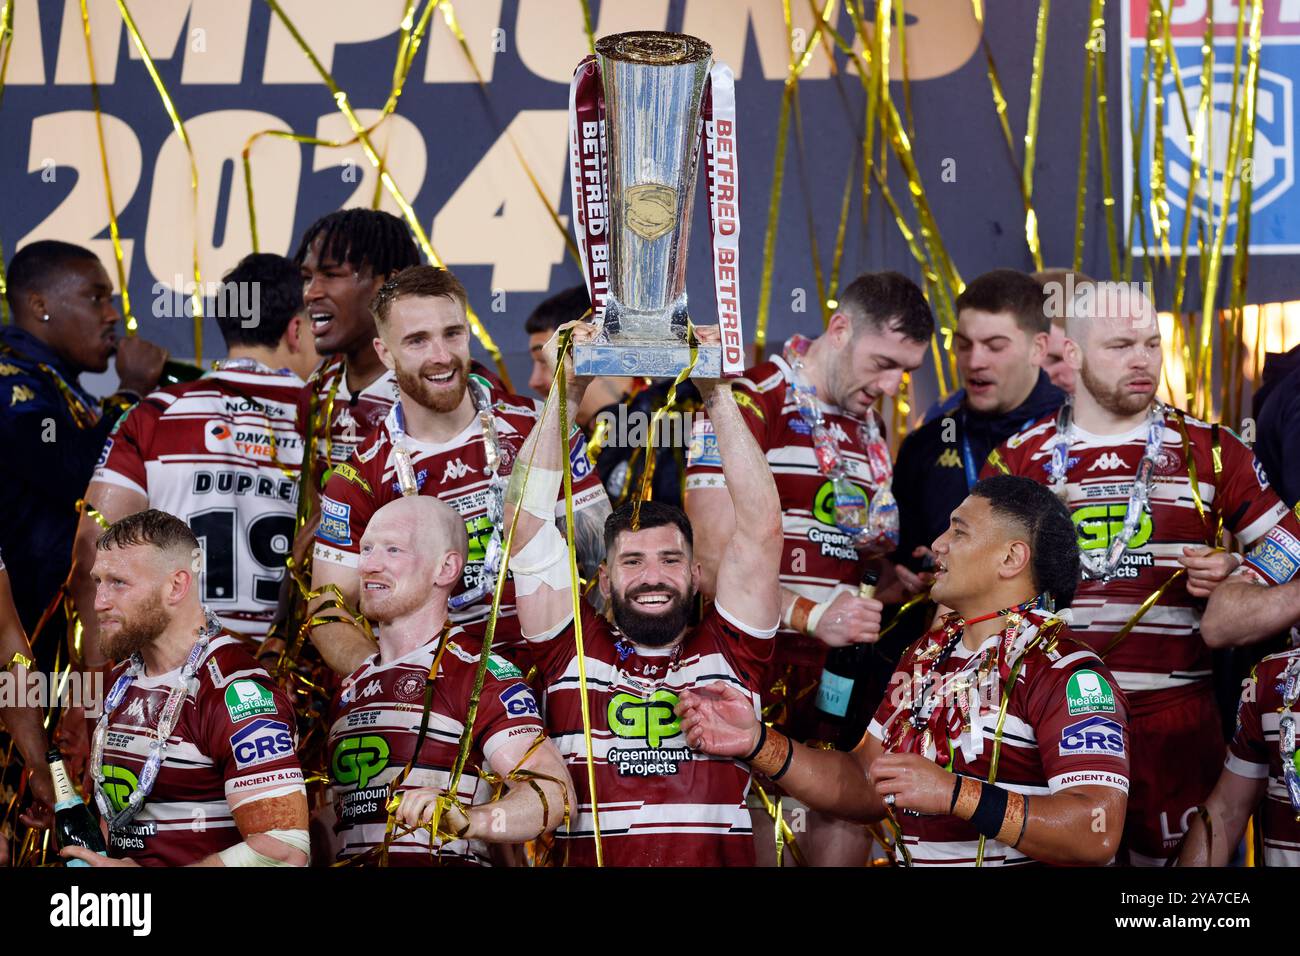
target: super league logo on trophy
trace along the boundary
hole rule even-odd
[[[699,345],[692,375],[713,378],[738,375],[744,370],[744,352],[739,303],[739,239],[734,80],[729,67],[713,63],[710,45],[691,36],[654,32],[636,32],[604,37],[576,69],[570,96],[571,179],[575,229],[595,318],[603,329],[593,342],[575,347],[575,371],[583,375],[675,377],[691,363],[685,271],[700,148],[704,146],[720,345]]]

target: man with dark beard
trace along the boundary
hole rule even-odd
[[[373,305],[379,333],[374,346],[385,366],[394,372],[399,398],[377,430],[356,451],[349,462],[336,467],[322,495],[313,564],[312,590],[335,585],[349,607],[355,607],[359,591],[357,567],[361,538],[372,515],[388,501],[421,493],[439,498],[458,510],[465,522],[469,546],[461,583],[449,601],[452,622],[473,630],[488,617],[499,563],[502,495],[518,451],[537,419],[540,402],[507,393],[471,371],[465,289],[450,271],[429,266],[406,268],[383,286]],[[588,461],[582,436],[575,429],[570,440],[573,499],[581,562],[595,568],[603,551],[599,534],[609,508],[605,493]],[[338,620],[313,629],[312,641],[333,670],[350,674],[376,651],[376,645],[331,601],[332,591],[315,600],[310,610]],[[494,647],[506,654],[519,642],[512,586],[508,581],[502,597]]]
[[[91,768],[95,781],[95,798],[107,827],[111,857],[102,857],[80,847],[65,847],[60,854],[96,866],[306,866],[308,848],[306,795],[296,749],[296,719],[290,703],[235,636],[223,631],[215,614],[200,603],[198,570],[202,553],[191,530],[176,517],[151,509],[122,518],[101,535],[92,572],[99,639],[104,656],[119,662],[93,738]]]
[[[1232,574],[1270,586],[1295,578],[1300,567],[1300,524],[1275,495],[1250,450],[1229,429],[1199,421],[1155,398],[1162,366],[1161,336],[1153,304],[1132,284],[1085,282],[1067,300],[1067,358],[1080,374],[1073,400],[1012,437],[991,454],[983,474],[1004,471],[1049,485],[1068,506],[1078,535],[1084,577],[1071,608],[1073,634],[1103,658],[1132,707],[1132,786],[1121,856],[1133,865],[1160,865],[1173,853],[1188,823],[1214,786],[1224,759],[1224,741],[1212,687],[1210,651],[1200,633],[1202,603]],[[1224,527],[1252,551],[1244,560],[1220,547]]]
[[[760,447],[743,420],[727,383],[696,379],[712,422],[736,521],[718,567],[716,599],[696,626],[690,620],[703,571],[692,549],[692,524],[680,509],[651,500],[621,505],[604,524],[606,558],[599,575],[599,590],[612,603],[612,623],[583,604],[579,631],[574,622],[570,573],[565,544],[552,519],[564,467],[555,389],[542,424],[526,442],[518,466],[507,491],[507,525],[518,509],[510,563],[520,600],[519,621],[543,677],[546,728],[568,763],[579,799],[572,819],[557,832],[571,865],[668,866],[754,865],[755,849],[746,799],[751,779],[748,769],[735,761],[691,752],[673,710],[682,691],[721,680],[743,694],[757,715],[762,678],[780,616],[780,540],[782,520],[777,487]],[[580,404],[586,383],[574,380],[569,387],[571,408]],[[592,325],[572,325],[575,342],[591,338]],[[701,341],[718,341],[718,329],[696,329]],[[548,344],[554,362],[556,338]]]

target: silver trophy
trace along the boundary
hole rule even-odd
[[[594,341],[574,348],[575,369],[579,375],[674,377],[690,364],[687,324],[686,264],[702,132],[710,155],[710,182],[712,186],[713,122],[703,123],[702,110],[711,100],[712,48],[702,40],[685,35],[638,31],[601,38],[596,44],[596,57],[579,66],[579,76],[586,70],[586,116],[601,116],[599,144],[592,142],[597,123],[573,122],[575,220],[597,319],[603,302],[603,328]],[[723,346],[699,346],[693,376],[717,378],[723,373]],[[593,253],[591,243],[597,239],[602,245]],[[605,235],[600,237],[602,213]]]

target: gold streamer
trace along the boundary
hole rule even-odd
[[[1154,111],[1153,126],[1154,154],[1151,169],[1151,219],[1154,238],[1159,244],[1160,252],[1167,268],[1171,261],[1169,238],[1169,203],[1167,197],[1165,147],[1165,98],[1163,92],[1163,82],[1165,51],[1163,44],[1156,44],[1157,48],[1154,57]],[[1148,54],[1151,53],[1151,34],[1158,29],[1163,37],[1166,16],[1162,0],[1152,0],[1149,10]],[[1133,179],[1136,186],[1139,180],[1136,174],[1139,167],[1135,161]],[[1192,208],[1192,198],[1189,194],[1188,210]]]
[[[128,278],[126,271],[108,162],[108,156],[103,128],[100,89],[97,80],[91,40],[91,29],[86,0],[80,0],[80,5],[94,117],[104,182],[110,232],[122,303],[122,312],[127,335],[135,335],[138,324],[131,310]]]
[[[1091,123],[1091,111],[1092,89],[1095,73],[1096,47],[1104,44],[1104,19],[1102,15],[1103,0],[1090,0],[1088,36],[1085,42],[1085,63],[1080,126],[1080,145],[1077,172],[1075,224],[1072,264],[1072,271],[1081,273],[1084,240],[1087,185],[1087,172]]]
[[[13,39],[14,8],[18,0],[5,0],[0,8],[0,103],[2,103],[5,90],[7,70]],[[10,318],[7,300],[7,286],[3,247],[0,242],[0,324],[6,325],[10,324]]]
[[[171,96],[157,71],[155,64],[132,17],[125,0],[116,0],[123,22],[157,90],[174,129],[186,150],[190,165],[192,212],[193,218],[192,251],[193,273],[195,284],[191,297],[193,311],[195,360],[196,364],[202,364],[202,340],[203,310],[202,281],[200,270],[198,237],[200,229],[198,172],[194,153],[182,119]],[[89,45],[89,28],[87,22],[87,44]],[[124,282],[123,287],[124,300],[126,295]]]
[[[1096,48],[1092,63],[1095,71],[1094,83],[1096,90],[1095,102],[1098,122],[1097,139],[1102,181],[1102,201],[1106,234],[1106,243],[1109,254],[1112,276],[1118,278],[1121,274],[1118,241],[1115,224],[1114,209],[1116,202],[1113,190],[1109,144],[1110,133],[1106,73],[1106,53],[1104,42]],[[1104,38],[1104,12],[1103,8],[1103,34]]]
[[[268,5],[322,78],[334,99],[337,107],[344,115],[371,163],[378,170],[382,182],[398,206],[430,263],[440,268],[444,266],[413,209],[400,190],[388,170],[382,168],[382,162],[363,126],[350,105],[346,92],[339,88],[332,75],[324,67],[296,27],[286,16],[277,0],[265,0]],[[467,305],[467,319],[473,333],[492,359],[507,390],[513,390],[501,352],[474,310]]]
[[[1160,65],[1163,61],[1162,48],[1158,42],[1158,19],[1151,15],[1148,19],[1147,40],[1144,52],[1141,87],[1143,91],[1139,107],[1130,120],[1131,169],[1139,169],[1146,126],[1147,104],[1145,93],[1149,86],[1152,73],[1153,52],[1157,61],[1156,76],[1156,96],[1161,96],[1163,71]],[[1151,280],[1150,256],[1146,254],[1146,221],[1143,209],[1143,187],[1141,178],[1134,175],[1129,210],[1129,221],[1124,253],[1124,280],[1131,280],[1135,241],[1140,237],[1144,252],[1143,261],[1147,278]],[[1154,129],[1163,130],[1163,121],[1158,113]]]
[[[579,0],[583,15],[585,32],[588,43],[588,50],[591,55],[596,54],[592,16],[588,0]]]

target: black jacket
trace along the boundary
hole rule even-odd
[[[921,564],[910,554],[918,546],[928,546],[948,528],[950,514],[969,494],[967,459],[976,477],[989,453],[1007,439],[1037,419],[1059,408],[1065,399],[1065,393],[1050,382],[1048,375],[1040,369],[1038,380],[1025,402],[1007,414],[990,416],[972,413],[963,405],[948,416],[936,418],[909,434],[901,444],[894,470],[892,490],[898,504],[900,524],[900,544],[893,560],[916,570]]]
[[[1279,497],[1289,506],[1295,506],[1300,500],[1300,345],[1286,353],[1268,355],[1263,372],[1263,384],[1255,396],[1253,406],[1256,428],[1254,452]]]
[[[26,331],[12,325],[0,329],[0,445],[8,461],[5,518],[0,523],[0,553],[5,563],[19,616],[29,634],[69,573],[78,517],[75,504],[83,495],[120,410],[113,408],[101,414],[100,403],[81,388],[76,371],[66,366],[51,349]],[[73,411],[74,404],[81,411],[80,422]]]

